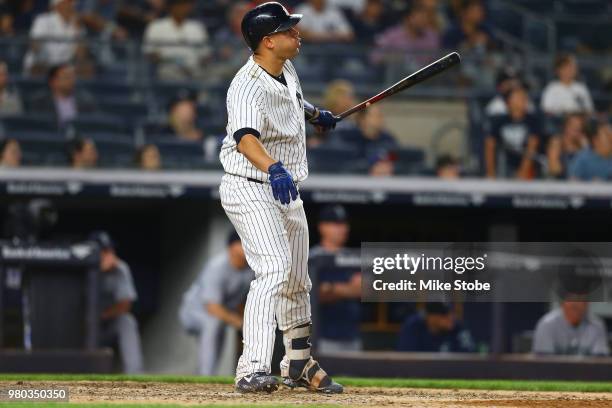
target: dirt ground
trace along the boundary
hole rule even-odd
[[[76,382],[44,382],[45,387],[56,386],[69,387],[70,402],[81,403],[93,402],[104,403],[141,403],[182,404],[186,405],[199,404],[239,405],[252,406],[260,404],[314,404],[337,405],[343,407],[416,407],[420,408],[459,407],[476,407],[587,408],[612,407],[612,393],[578,393],[499,391],[448,389],[420,389],[364,387],[346,387],[343,395],[323,395],[300,390],[290,390],[284,387],[272,394],[243,395],[235,392],[231,385],[180,383],[132,382],[100,382],[78,381]],[[40,382],[24,382],[19,383],[20,387],[41,386]]]

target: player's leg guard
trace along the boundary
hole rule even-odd
[[[311,322],[285,331],[283,337],[287,361],[281,362],[281,375],[283,378],[283,384],[291,388],[300,386],[305,387],[311,390],[327,393],[339,393],[343,392],[343,387],[339,384],[333,381],[312,357],[310,354],[311,345],[310,341],[311,327]]]
[[[283,333],[283,339],[286,355],[288,359],[288,365],[281,365],[281,375],[292,379],[296,381],[300,379],[303,375],[307,364],[311,357],[310,353],[311,349],[310,337],[311,331],[311,323],[307,323],[288,330]]]

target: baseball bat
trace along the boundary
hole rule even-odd
[[[362,102],[346,111],[336,115],[336,120],[341,120],[368,107],[373,104],[378,102],[401,91],[411,87],[447,70],[456,65],[462,60],[458,52],[453,52],[422,68],[401,80],[395,84],[376,95]]]

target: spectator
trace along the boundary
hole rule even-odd
[[[560,307],[549,312],[538,321],[535,330],[532,351],[537,354],[577,355],[609,356],[609,349],[605,324],[598,318],[588,313],[588,302],[569,296],[563,300]]]
[[[149,24],[144,35],[144,51],[157,65],[157,73],[159,78],[166,80],[183,80],[201,77],[205,70],[201,69],[210,52],[208,44],[208,34],[206,28],[200,21],[188,19],[193,13],[195,0],[168,0],[169,16],[154,21]]]
[[[141,38],[148,24],[162,17],[166,8],[166,0],[131,0],[128,2],[120,2],[117,14],[117,22],[128,30],[130,37]]]
[[[416,4],[424,9],[427,16],[428,26],[436,32],[439,33],[443,33],[448,24],[443,8],[443,4],[437,0],[416,0]]]
[[[98,161],[98,154],[96,146],[93,140],[85,138],[76,138],[69,143],[68,151],[71,167],[75,169],[87,169],[96,168]]]
[[[79,10],[82,23],[92,32],[100,35],[101,39],[107,40],[112,39],[118,41],[123,41],[127,39],[129,35],[128,31],[120,25],[116,24],[116,18],[119,6],[119,2],[112,0],[80,0],[79,5]]]
[[[431,61],[433,54],[439,50],[440,36],[434,29],[430,27],[425,8],[421,6],[414,6],[405,13],[400,24],[384,32],[376,41],[377,48],[372,57],[373,63],[379,63],[385,59],[392,58],[395,53],[401,52],[408,63],[409,66],[421,66]]]
[[[79,0],[79,9],[82,24],[88,29],[89,34],[97,37],[101,41],[95,49],[96,60],[103,66],[109,66],[115,64],[116,60],[111,41],[118,42],[127,40],[129,36],[129,32],[123,27],[117,24],[116,19],[120,4],[120,1],[108,0]]]
[[[375,177],[385,177],[392,176],[395,172],[395,165],[396,157],[394,153],[385,151],[378,151],[373,153],[368,157],[369,169],[369,175]]]
[[[461,173],[461,169],[459,161],[453,157],[449,155],[443,155],[438,158],[436,162],[436,174],[438,178],[450,180],[455,180],[460,178]]]
[[[215,44],[219,44],[218,45],[215,57],[219,64],[212,64],[207,71],[208,81],[230,80],[233,76],[249,57],[250,53],[244,45],[244,41],[241,29],[241,23],[244,16],[250,8],[249,4],[245,1],[239,1],[232,4],[227,15],[227,24],[218,31],[215,36]]]
[[[195,99],[189,95],[181,95],[170,104],[169,118],[168,120],[171,132],[175,134],[179,138],[184,140],[197,141],[202,140],[204,136],[203,131],[197,127],[197,105]]]
[[[231,326],[238,330],[242,330],[243,318],[236,310],[246,297],[249,287],[254,275],[248,265],[240,239],[237,233],[233,232],[227,242],[227,250],[218,254],[209,261],[195,281],[184,295],[179,312],[179,317],[184,329],[189,333],[199,337],[198,362],[198,371],[200,375],[212,375],[217,374],[218,362],[221,351],[226,326]]]
[[[8,67],[5,62],[0,61],[0,115],[6,116],[11,115],[17,115],[23,113],[23,108],[21,98],[18,91],[9,87],[9,76]]]
[[[117,343],[122,361],[124,372],[130,374],[138,374],[143,372],[143,359],[138,324],[131,312],[132,304],[138,298],[129,266],[116,255],[114,243],[108,233],[101,231],[91,233],[90,240],[98,244],[100,248],[100,262],[101,280],[99,286],[100,290],[101,320],[101,328],[100,333],[101,345],[108,346]]]
[[[528,97],[526,91],[522,88],[514,88],[506,96],[506,101],[508,108],[508,114],[497,116],[493,122],[490,134],[485,140],[485,153],[486,173],[487,177],[505,177],[525,179],[533,178],[535,174],[534,159],[538,148],[540,131],[537,117],[528,113]]]
[[[399,146],[395,138],[385,128],[384,117],[382,111],[378,105],[373,105],[363,111],[358,113],[356,117],[357,127],[351,130],[348,130],[342,133],[343,140],[358,149],[361,153],[363,157],[383,151],[386,152],[398,150]]]
[[[355,35],[356,43],[364,45],[369,45],[373,44],[376,36],[384,30],[386,26],[384,16],[384,7],[383,0],[367,0],[361,12],[351,15],[350,22]]]
[[[17,140],[12,138],[8,138],[0,141],[0,168],[13,168],[21,166],[22,155],[20,145]]]
[[[520,87],[527,88],[520,75],[513,68],[505,68],[497,75],[496,82],[496,95],[486,106],[485,111],[488,116],[492,116],[503,115],[508,113],[505,97],[513,88]],[[531,113],[535,112],[535,107],[530,98],[528,105],[528,112]]]
[[[564,54],[557,57],[555,64],[555,68],[558,79],[551,82],[546,86],[542,94],[541,106],[543,111],[548,114],[557,116],[569,113],[592,113],[594,110],[593,102],[589,91],[585,84],[577,81],[578,71],[577,61],[573,55]]]
[[[300,32],[303,39],[310,42],[329,43],[336,43],[349,42],[353,40],[354,36],[351,26],[341,11],[337,8],[331,5],[327,4],[327,0],[309,0],[296,9],[296,13],[304,15],[300,23]]]
[[[357,14],[361,13],[367,6],[367,0],[326,0],[330,6],[338,8],[352,13]]]
[[[5,0],[0,3],[0,35],[7,36],[19,35],[26,34],[31,27],[36,16],[48,10],[48,0]]]
[[[83,35],[75,5],[75,0],[51,0],[52,11],[36,16],[30,32],[30,37],[33,41],[30,50],[25,56],[24,65],[26,72],[36,76],[46,72],[50,67],[75,61],[81,61],[86,59],[86,48],[78,42]]]
[[[323,107],[335,114],[339,114],[351,108],[357,104],[354,87],[350,82],[343,80],[336,80],[329,83],[326,88],[323,95]],[[349,116],[349,117],[338,123],[335,129],[340,130],[350,128],[355,126],[354,116]]]
[[[587,147],[588,147],[588,140],[585,131],[584,117],[577,114],[570,114],[565,118],[560,135],[556,135],[549,140],[547,151],[548,166],[547,171],[549,177],[564,179],[567,178],[568,167],[578,152]]]
[[[30,103],[30,110],[37,113],[50,114],[55,116],[59,125],[62,126],[76,119],[82,113],[94,112],[97,108],[93,97],[87,92],[80,90],[76,90],[76,74],[75,69],[72,65],[66,64],[62,64],[54,67],[50,69],[47,77],[48,89],[39,92],[32,96]]]
[[[360,271],[350,271],[346,268],[337,266],[333,255],[341,254],[347,242],[350,230],[346,210],[341,205],[330,205],[323,208],[319,214],[318,229],[320,236],[320,243],[310,250],[309,262],[319,262],[317,275],[319,304],[319,335],[317,345],[318,350],[322,352],[347,351],[354,351],[361,350],[362,346],[359,328],[360,316],[361,276]]]
[[[569,168],[569,175],[571,180],[592,181],[606,181],[612,179],[612,134],[610,125],[601,122],[589,135],[591,146],[578,152],[570,163]]]
[[[155,145],[151,144],[147,144],[142,146],[137,150],[136,155],[136,163],[138,167],[143,170],[153,171],[160,170],[162,166],[161,157],[159,150]]]
[[[446,32],[443,39],[443,47],[449,49],[459,49],[465,51],[476,51],[482,54],[483,53],[494,46],[493,36],[491,31],[485,22],[486,16],[486,12],[481,0],[466,0],[463,4],[460,9],[458,22],[448,30]]]
[[[433,302],[425,304],[425,314],[418,313],[408,317],[404,323],[400,331],[397,347],[397,351],[422,352],[473,352],[475,348],[471,335],[455,317],[447,304],[437,302]]]

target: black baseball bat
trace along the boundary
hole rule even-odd
[[[403,90],[413,86],[449,69],[461,62],[461,58],[458,52],[453,52],[426,66],[411,74],[395,84],[376,95],[343,112],[336,116],[336,120],[341,120],[352,114],[362,110],[373,104],[378,102]]]

